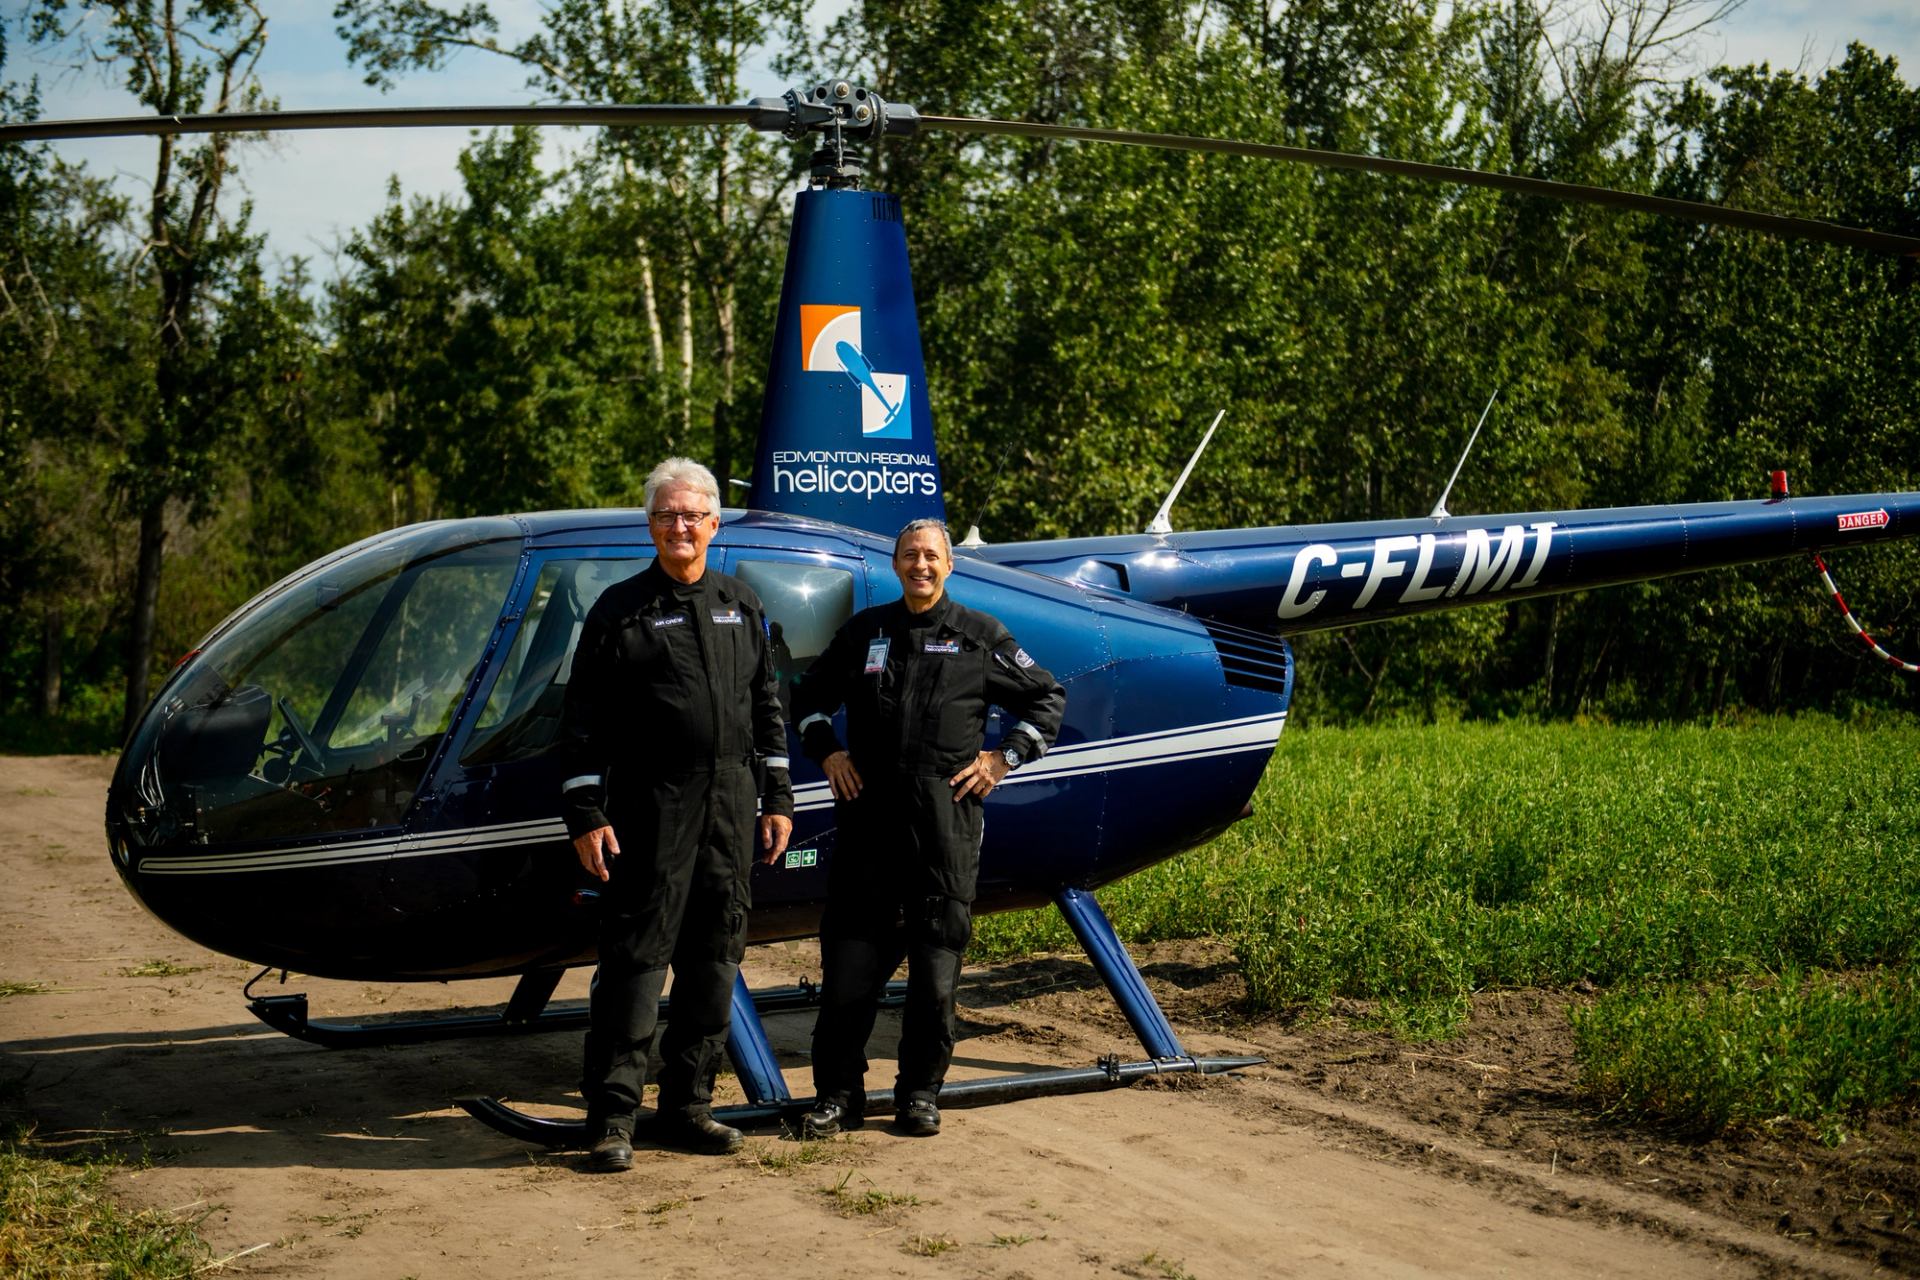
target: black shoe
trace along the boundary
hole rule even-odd
[[[938,1109],[931,1100],[914,1100],[896,1113],[895,1120],[896,1129],[908,1136],[924,1137],[937,1135],[940,1131],[941,1119]]]
[[[709,1112],[682,1117],[663,1116],[656,1120],[651,1131],[652,1140],[661,1145],[684,1151],[709,1154],[726,1154],[739,1150],[745,1141],[741,1131],[715,1120]]]
[[[591,1149],[589,1156],[589,1168],[596,1172],[625,1172],[631,1168],[633,1153],[630,1136],[625,1130],[612,1126],[607,1126]]]
[[[802,1140],[817,1140],[830,1138],[846,1130],[859,1129],[863,1123],[863,1116],[847,1104],[830,1101],[819,1101],[803,1119],[801,1133]]]

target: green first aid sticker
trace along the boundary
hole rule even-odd
[[[813,867],[818,865],[818,849],[808,848],[806,849],[791,849],[786,852],[783,866],[788,869],[799,867]]]

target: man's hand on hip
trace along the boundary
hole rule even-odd
[[[969,795],[987,796],[1007,775],[1009,767],[1000,751],[982,750],[974,761],[948,781],[954,789],[953,800],[958,802]]]
[[[609,864],[621,851],[612,826],[604,826],[574,837],[572,841],[577,857],[585,870],[604,882],[610,879]]]

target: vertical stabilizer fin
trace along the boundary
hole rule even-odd
[[[944,501],[899,201],[889,194],[853,190],[811,189],[797,195],[749,501],[754,509],[819,518],[890,536],[913,518],[944,518]]]

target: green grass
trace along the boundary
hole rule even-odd
[[[187,966],[165,959],[151,959],[138,965],[123,968],[118,972],[125,977],[165,977],[184,976],[203,971],[206,966]]]
[[[1894,1104],[1920,1101],[1920,975],[1911,969],[1842,976],[1819,974],[1771,980],[1736,980],[1702,989],[1684,988],[1612,992],[1572,1015],[1584,1082],[1593,1095],[1623,1112],[1706,1130],[1786,1119],[1813,1126],[1828,1143],[1845,1138],[1845,1117]]]
[[[106,1181],[118,1160],[94,1149],[78,1152],[55,1152],[35,1141],[30,1130],[0,1121],[0,1274],[15,1280],[52,1280],[57,1277],[104,1276],[133,1280],[188,1276],[210,1263],[212,1253],[196,1233],[198,1218],[153,1210],[127,1211],[112,1201]]]
[[[849,1133],[829,1139],[795,1142],[771,1142],[750,1144],[746,1155],[762,1169],[776,1173],[785,1173],[806,1166],[839,1162],[857,1157],[859,1153]]]
[[[960,1247],[959,1242],[949,1237],[928,1235],[916,1235],[902,1245],[904,1251],[915,1256],[934,1257]]]
[[[833,1185],[820,1188],[820,1194],[829,1199],[842,1217],[854,1217],[880,1215],[894,1216],[900,1211],[917,1207],[922,1203],[916,1194],[908,1193],[890,1193],[869,1185],[865,1190],[851,1189],[849,1185],[855,1173],[850,1170]]]
[[[68,682],[63,690],[63,710],[51,720],[41,717],[36,709],[17,699],[0,711],[0,754],[44,755],[49,754],[97,754],[114,752],[120,744],[119,726],[123,695],[117,687]]]
[[[1909,976],[1920,959],[1920,770],[1920,729],[1908,725],[1863,729],[1818,717],[1718,728],[1460,724],[1290,731],[1255,796],[1255,815],[1210,845],[1101,890],[1100,899],[1126,940],[1213,936],[1231,941],[1255,1012],[1312,1015],[1340,996],[1372,1002],[1383,1021],[1410,1036],[1443,1035],[1465,1015],[1471,993],[1487,987],[1584,985],[1652,991],[1777,972],[1878,969]],[[981,920],[976,954],[985,959],[1075,946],[1058,914],[1047,910]],[[1895,1048],[1884,1040],[1857,1046],[1883,1063]],[[1595,1022],[1582,1051],[1594,1055],[1605,1032]]]

